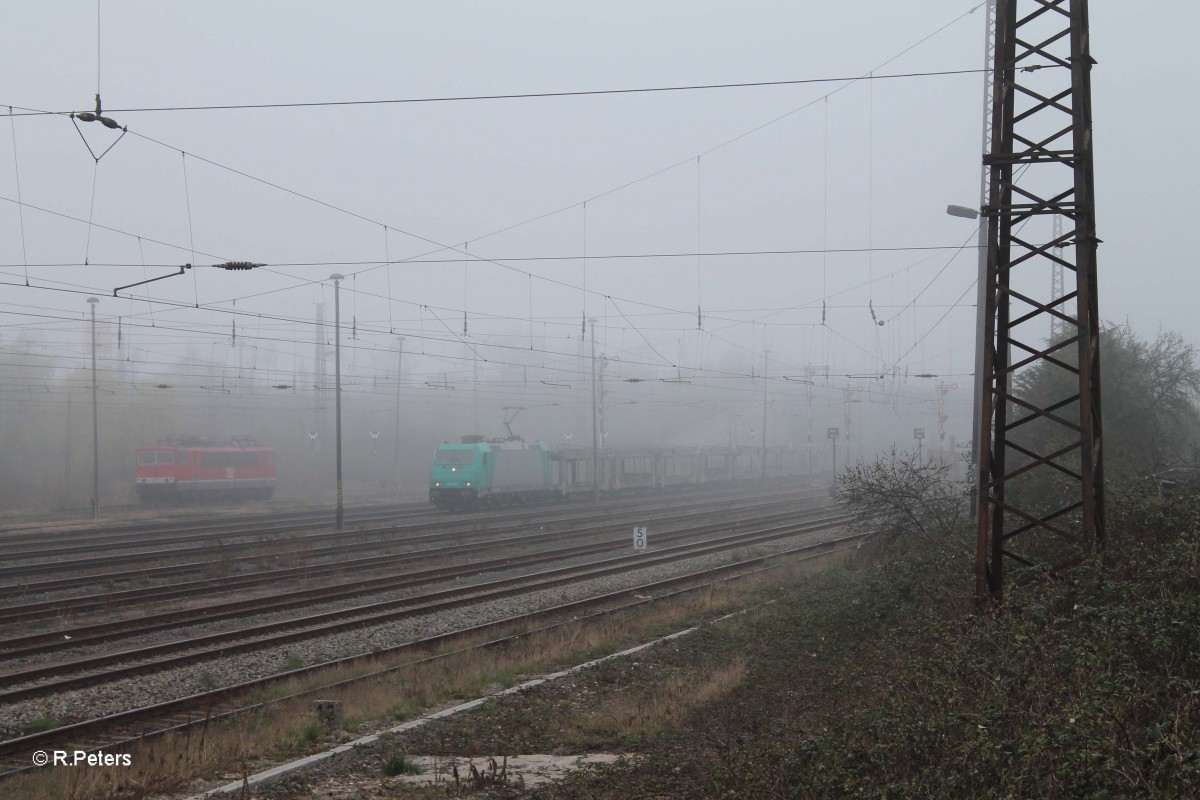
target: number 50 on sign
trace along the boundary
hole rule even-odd
[[[644,527],[633,527],[633,544],[636,550],[641,551],[645,550],[647,546],[648,532],[648,528]]]

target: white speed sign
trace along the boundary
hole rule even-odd
[[[646,549],[647,545],[648,532],[648,528],[644,527],[633,527],[633,542],[635,549],[640,551]]]

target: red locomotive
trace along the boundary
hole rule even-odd
[[[247,437],[235,437],[226,443],[216,443],[200,437],[162,440],[158,446],[143,447],[137,449],[136,492],[143,503],[167,503],[210,499],[233,500],[263,500],[272,497],[276,483],[275,448],[261,446]]]

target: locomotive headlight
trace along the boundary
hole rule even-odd
[[[440,487],[442,486],[442,482],[438,481],[434,483],[435,489],[436,487]]]
[[[455,467],[451,467],[450,470],[452,472],[457,472],[457,468]]]
[[[472,485],[473,484],[469,481],[465,482],[465,484],[466,487],[471,487]]]

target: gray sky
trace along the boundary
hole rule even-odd
[[[236,319],[243,341],[259,344],[266,383],[312,369],[314,304],[332,302],[329,273],[344,272],[343,317],[357,328],[350,379],[388,377],[393,335],[405,335],[415,381],[499,381],[500,366],[537,370],[538,383],[580,378],[580,319],[591,315],[612,377],[690,378],[698,385],[742,386],[770,347],[772,377],[805,376],[805,366],[829,367],[831,388],[870,374],[894,374],[875,390],[902,394],[906,376],[926,372],[968,388],[972,359],[974,252],[973,223],[944,215],[947,203],[974,205],[978,200],[983,77],[971,75],[662,93],[257,110],[111,112],[130,132],[96,165],[68,118],[18,115],[0,134],[0,197],[24,202],[83,222],[0,201],[0,332],[4,342],[39,336],[52,356],[78,355],[86,296],[96,294],[106,324],[116,317],[146,368],[134,377],[153,384],[174,358],[213,359]],[[983,60],[983,13],[968,0],[896,2],[447,2],[441,3],[101,2],[97,75],[97,4],[88,2],[7,3],[0,13],[0,104],[55,111],[91,109],[98,82],[106,109],[415,98],[614,89],[979,69]],[[1091,12],[1102,316],[1153,335],[1161,326],[1200,342],[1187,234],[1197,215],[1195,115],[1187,101],[1200,77],[1184,37],[1200,23],[1196,3],[1164,0],[1154,4],[1094,3]],[[272,264],[250,274],[204,269],[111,296],[113,288],[171,272],[170,265],[231,260]],[[92,123],[80,127],[98,153],[117,135]],[[535,395],[525,386],[494,398],[527,402]],[[292,195],[209,162],[273,183],[328,205]],[[447,262],[379,265],[422,256]],[[462,250],[504,263],[465,262]],[[613,399],[638,397],[632,384]]]

